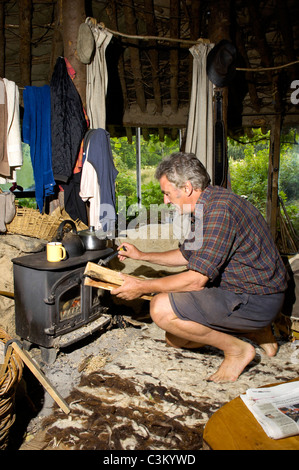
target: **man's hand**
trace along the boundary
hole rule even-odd
[[[144,292],[145,284],[145,280],[133,278],[124,274],[120,273],[120,275],[124,281],[122,285],[118,287],[111,290],[111,294],[116,296],[124,300],[132,300],[137,298],[141,296],[146,292]]]
[[[142,252],[133,245],[127,243],[123,243],[119,246],[118,251],[118,257],[120,261],[124,261],[127,258],[135,259],[136,260],[141,259]]]

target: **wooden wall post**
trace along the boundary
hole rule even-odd
[[[278,203],[278,182],[279,176],[280,154],[280,148],[281,126],[282,121],[281,114],[277,114],[273,123],[272,122],[270,137],[269,159],[268,176],[267,208],[267,222],[274,240],[276,240],[277,232]]]
[[[31,46],[32,24],[32,0],[19,0],[19,25],[20,47],[19,61],[20,67],[20,82],[22,86],[31,85]]]
[[[230,36],[231,16],[231,1],[223,0],[212,0],[210,4],[209,32],[209,38],[210,42],[216,44],[222,40],[225,39],[229,41],[231,40]],[[228,87],[221,88],[222,98],[222,119],[224,124],[225,142],[225,150],[227,153],[227,119],[228,97]],[[216,118],[216,112],[215,99],[214,101],[214,108],[215,120]],[[224,186],[227,186],[227,175],[226,173],[225,178]]]
[[[78,57],[76,52],[77,46],[77,38],[80,24],[84,22],[86,17],[85,12],[85,0],[62,0],[62,21],[63,35],[64,55],[69,61],[76,73],[74,80],[74,83],[81,98],[84,108],[86,105],[86,65],[81,62]]]
[[[5,25],[4,8],[4,2],[0,2],[0,77],[5,77],[5,38],[4,29]]]

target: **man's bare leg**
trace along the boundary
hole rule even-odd
[[[151,306],[150,310],[153,321],[161,328],[175,337],[192,343],[208,345],[216,347],[224,352],[224,360],[216,373],[211,376],[208,380],[216,382],[229,382],[236,381],[245,368],[255,357],[255,348],[250,344],[235,337],[209,328],[193,321],[185,321],[180,319],[174,314],[169,301],[168,294],[158,294],[151,302]]]
[[[271,357],[275,356],[278,350],[278,345],[276,340],[272,332],[271,325],[265,328],[251,333],[250,333],[242,335],[256,343],[264,350],[267,355],[267,356]]]
[[[167,344],[172,347],[177,348],[196,349],[205,346],[204,344],[198,343],[174,336],[173,334],[166,332],[165,335],[165,339]]]

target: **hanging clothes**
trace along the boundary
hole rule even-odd
[[[7,148],[7,127],[8,117],[7,100],[5,84],[3,79],[0,79],[0,175],[5,176],[10,176],[10,169],[8,161]]]
[[[86,22],[90,27],[95,39],[95,52],[92,61],[86,65],[87,77],[86,96],[87,112],[90,122],[91,129],[106,128],[106,97],[108,82],[108,74],[105,53],[107,47],[110,42],[113,35],[101,26],[92,22],[90,18],[86,18]]]
[[[87,123],[84,114],[80,96],[68,72],[64,58],[58,57],[50,83],[51,95],[51,113],[52,135],[52,167],[55,180],[66,183],[72,175],[76,163],[80,148],[81,143],[87,129]]]
[[[3,80],[6,92],[7,102],[7,124],[6,128],[7,132],[7,138],[6,142],[7,148],[7,159],[10,170],[10,175],[6,178],[0,178],[0,184],[4,184],[8,182],[16,182],[16,170],[21,168],[23,164],[23,160],[21,136],[20,116],[19,107],[19,89],[15,82],[3,78]]]
[[[90,225],[94,225],[96,230],[101,230],[108,232],[114,229],[116,217],[116,209],[115,182],[118,172],[114,164],[110,141],[110,134],[104,129],[94,129],[87,132],[86,143],[87,148],[85,159],[83,166],[80,193],[83,200],[90,202]]]
[[[72,174],[68,180],[66,184],[62,182],[60,186],[63,191],[64,195],[64,207],[66,211],[71,217],[74,220],[80,219],[84,224],[88,225],[88,218],[87,213],[86,206],[79,194],[81,181],[83,161],[83,147],[84,137],[80,144],[77,158],[74,167]],[[76,72],[67,58],[64,58],[65,63],[68,74],[73,82],[76,75]],[[89,122],[86,113],[82,105],[82,108],[86,122],[86,128],[90,127],[89,126]]]
[[[201,162],[206,168],[211,178],[213,174],[213,84],[208,78],[206,71],[207,58],[209,51],[213,48],[213,44],[200,43],[190,48],[190,51],[193,56],[193,66],[192,85],[188,123],[187,128],[185,150],[187,152],[191,152],[197,155]]]
[[[78,220],[82,221],[86,225],[88,225],[88,219],[87,215],[86,206],[82,199],[79,195],[81,182],[82,172],[78,173],[74,173],[67,184],[62,184],[64,195],[64,207],[66,211],[70,216],[74,220]]]
[[[47,84],[42,87],[31,86],[25,87],[23,94],[24,106],[23,129],[23,141],[30,145],[30,153],[35,183],[36,202],[41,213],[43,210],[45,197],[54,194],[55,182],[53,177],[52,164],[51,127],[51,101],[50,88]]]
[[[6,224],[10,223],[13,219],[15,215],[16,211],[15,202],[15,196],[12,192],[8,191],[5,191],[0,193],[0,232],[6,232]]]
[[[100,210],[100,188],[96,171],[92,165],[87,159],[83,166],[81,178],[80,190],[79,194],[83,201],[89,204],[89,225],[95,227],[95,230],[100,230],[101,226],[99,218]]]
[[[74,174],[82,171],[83,161],[83,149],[84,137],[81,142],[79,151],[78,155],[73,172]],[[67,58],[64,58],[66,65],[68,73],[71,79],[74,80],[75,76],[76,76],[76,72]],[[82,107],[84,115],[86,122],[86,126],[88,130],[89,127],[89,120],[86,112],[84,108],[85,107]]]

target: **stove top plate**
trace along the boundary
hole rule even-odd
[[[41,252],[16,258],[12,259],[12,262],[17,265],[27,267],[33,269],[45,271],[58,271],[68,269],[68,268],[84,266],[87,262],[99,259],[105,258],[113,252],[113,248],[108,248],[100,250],[89,250],[84,253],[80,256],[76,257],[70,257],[65,260],[57,262],[48,262],[46,256],[46,251]]]

